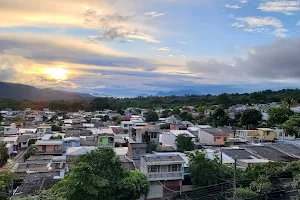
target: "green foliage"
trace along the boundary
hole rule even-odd
[[[9,159],[8,148],[6,147],[6,143],[2,143],[1,141],[0,146],[0,166],[2,166],[7,163],[8,157]]]
[[[254,92],[249,95],[250,101],[252,103],[265,103],[266,101],[266,95],[262,92]]]
[[[177,152],[178,151],[182,152],[187,151],[191,151],[195,149],[195,147],[194,142],[193,142],[191,137],[189,137],[184,134],[179,134],[176,139]]]
[[[237,198],[240,200],[259,200],[260,198],[260,197],[257,193],[253,192],[250,188],[237,188],[235,193]]]
[[[0,122],[2,122],[3,118],[3,117],[0,113]]]
[[[170,129],[170,123],[165,123],[160,125],[160,129]]]
[[[78,200],[87,199],[100,200],[104,199],[109,200],[119,200],[123,199],[134,200],[143,195],[147,195],[148,191],[148,184],[147,177],[143,174],[137,171],[127,171],[123,168],[122,163],[112,148],[97,148],[97,149],[89,153],[82,155],[76,162],[75,166],[71,168],[70,173],[61,181],[52,187],[48,192],[53,197],[69,200]]]
[[[181,112],[179,108],[174,108],[171,113],[173,115],[179,115]]]
[[[297,115],[290,116],[290,117],[284,124],[283,122],[283,127],[286,133],[290,135],[295,135],[296,137],[300,137],[300,114],[295,114]]]
[[[9,194],[9,190],[11,189],[13,182],[14,181],[18,179],[18,176],[14,173],[12,173],[8,171],[4,171],[0,172],[0,199],[8,199]]]
[[[24,156],[24,162],[26,160],[31,156],[35,155],[35,154],[37,150],[35,146],[33,145],[31,145],[27,151]]]
[[[268,120],[268,124],[273,125],[280,125],[287,121],[289,118],[289,117],[293,115],[293,111],[287,108],[280,107],[278,108],[272,108],[268,110],[268,114],[269,116]]]
[[[51,127],[51,130],[54,131],[62,131],[62,128],[59,126],[55,124],[54,123]]]
[[[255,181],[251,182],[250,187],[253,191],[260,193],[264,195],[265,195],[271,192],[272,188],[272,186],[271,181],[270,181],[268,176],[259,176]]]
[[[183,112],[179,114],[179,117],[184,121],[192,121],[193,119],[193,117],[191,113],[187,112]]]
[[[249,125],[251,125],[255,127],[256,126],[257,126],[262,119],[262,115],[261,112],[255,109],[248,109],[243,112],[240,120],[243,125],[247,125],[249,129]]]
[[[172,111],[168,109],[166,110],[164,110],[161,115],[160,117],[165,118],[170,117],[172,115]]]
[[[213,124],[211,124],[215,127],[223,126],[228,125],[229,118],[226,113],[224,109],[225,108],[219,107],[215,110],[215,111],[212,117],[213,121]]]
[[[224,93],[220,94],[217,98],[219,106],[220,105],[225,108],[228,108],[232,103],[232,102],[229,95],[227,93]]]
[[[196,154],[195,155],[191,154],[190,156],[189,167],[192,177],[192,181],[194,185],[200,186],[204,186],[221,183],[225,182],[229,180],[232,181],[233,179],[233,169],[227,166],[222,164],[219,159],[211,159],[207,158],[205,153],[200,152],[196,152]]]
[[[146,117],[146,121],[149,122],[154,122],[158,121],[159,118],[157,113],[153,111],[151,111],[147,113]]]
[[[49,138],[54,140],[58,140],[62,139],[62,135],[53,135]]]
[[[110,119],[108,115],[104,115],[102,118],[102,121],[109,121],[109,119]]]
[[[289,110],[296,102],[296,101],[292,96],[288,96],[283,99],[283,103]]]

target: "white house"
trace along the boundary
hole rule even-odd
[[[161,136],[161,140],[160,142],[165,145],[169,145],[173,147],[175,149],[177,149],[176,142],[176,140],[177,136],[182,134],[192,138],[192,140],[196,145],[199,142],[197,137],[188,131],[186,130],[171,130],[168,132],[164,132]]]
[[[4,130],[4,135],[14,135],[18,134],[19,129],[17,128],[15,123],[12,123],[9,127],[5,127]]]
[[[183,164],[184,166],[184,161],[181,156],[177,155],[162,155],[148,154],[141,157],[140,171],[146,175],[150,183],[149,192],[146,199],[160,199],[170,192],[174,192],[175,191],[179,193],[182,191],[182,180],[184,180],[184,171]]]
[[[285,133],[283,129],[275,129],[275,138],[278,140],[295,140],[295,135],[293,135],[293,136],[286,133]]]

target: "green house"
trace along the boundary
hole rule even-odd
[[[110,133],[102,133],[98,135],[98,146],[103,147],[115,147],[115,145],[114,134]]]

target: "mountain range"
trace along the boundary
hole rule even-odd
[[[61,99],[68,100],[76,100],[84,98],[92,98],[93,96],[89,94],[81,93],[70,92],[58,90],[47,88],[42,89],[27,85],[19,84],[12,83],[0,82],[0,98],[3,98],[19,100],[24,99],[38,101],[63,100]]]

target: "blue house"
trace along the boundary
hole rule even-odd
[[[66,152],[69,147],[80,147],[80,138],[76,137],[66,137],[68,138],[64,138],[63,141],[63,152]]]

